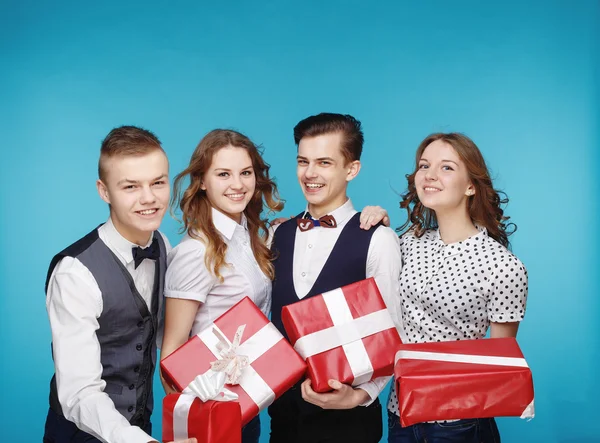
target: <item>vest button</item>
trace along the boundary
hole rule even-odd
[[[132,412],[134,409],[134,407],[133,406],[129,406],[128,408],[128,412]]]
[[[135,389],[135,385],[133,384],[132,383],[129,387],[129,390],[131,390]]]
[[[142,344],[138,343],[136,346],[136,350],[139,351],[141,351],[143,347]]]
[[[134,372],[138,373],[140,372],[140,368],[141,367],[137,366],[134,368]]]
[[[142,327],[144,323],[143,321],[139,321],[137,324],[138,329],[139,328]]]

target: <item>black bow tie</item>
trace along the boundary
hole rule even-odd
[[[132,252],[134,260],[135,266],[135,270],[141,264],[144,259],[148,259],[157,260],[160,255],[160,250],[157,238],[155,236],[150,246],[146,248],[143,248],[138,246],[132,248]]]

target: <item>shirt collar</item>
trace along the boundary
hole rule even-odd
[[[133,260],[132,248],[140,246],[131,242],[122,236],[114,225],[110,216],[106,223],[100,227],[103,231],[106,240],[109,244],[110,249],[124,260],[126,264],[131,263]],[[148,242],[148,243],[141,248],[149,247],[152,242],[154,233],[152,233]]]
[[[332,211],[328,214],[334,217],[338,226],[343,223],[357,212],[354,208],[350,198],[348,198],[344,204]],[[305,217],[308,212],[308,204],[304,212],[303,217]]]
[[[212,217],[213,223],[215,227],[227,240],[231,240],[237,228],[247,229],[247,220],[245,214],[242,213],[241,224],[239,224],[229,217],[212,207]]]
[[[472,249],[485,238],[488,237],[487,230],[485,227],[476,224],[475,225],[479,232],[473,235],[462,241],[448,244],[445,244],[441,238],[439,228],[436,229],[435,237],[438,245],[440,249],[444,249],[447,255],[452,255],[460,253],[464,251],[468,251]]]

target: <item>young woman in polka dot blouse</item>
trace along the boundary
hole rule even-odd
[[[408,192],[402,196],[401,207],[408,209],[409,221],[399,229],[404,233],[401,237],[402,267],[401,278],[401,320],[405,343],[412,343],[483,338],[490,327],[491,337],[514,337],[524,316],[527,293],[527,272],[522,263],[508,249],[507,218],[499,205],[506,203],[494,188],[485,162],[477,146],[466,136],[455,133],[429,135],[418,147],[416,155],[416,170],[408,176]],[[454,442],[475,443],[500,442],[500,436],[493,418],[461,420],[445,422],[423,423],[403,428],[399,424],[397,395],[392,388],[388,405],[388,443],[418,443]]]

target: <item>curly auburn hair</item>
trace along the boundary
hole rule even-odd
[[[408,189],[406,193],[401,195],[400,208],[407,209],[408,219],[397,231],[402,233],[406,230],[413,230],[416,237],[421,237],[426,230],[438,227],[436,216],[434,211],[427,208],[419,201],[415,184],[415,176],[419,168],[419,162],[425,150],[432,142],[440,140],[452,146],[465,165],[476,193],[469,198],[467,205],[468,212],[472,221],[476,224],[486,228],[489,236],[507,248],[511,245],[507,237],[516,231],[516,224],[506,222],[511,217],[505,216],[501,206],[509,203],[505,193],[494,188],[486,163],[478,147],[469,137],[459,133],[435,133],[426,137],[419,146],[416,152],[416,164],[414,172],[406,175],[408,183]]]
[[[271,260],[271,251],[266,247],[267,234],[267,219],[261,219],[261,213],[266,207],[270,212],[283,210],[283,202],[279,197],[276,186],[269,176],[270,167],[263,159],[256,145],[246,136],[233,130],[215,129],[207,134],[200,142],[193,153],[188,167],[176,176],[171,204],[171,210],[178,206],[182,212],[183,231],[187,231],[188,235],[203,242],[206,247],[205,266],[222,281],[223,279],[219,271],[226,263],[225,258],[227,246],[212,221],[212,207],[205,192],[201,188],[203,177],[210,167],[214,156],[217,151],[228,146],[245,149],[250,157],[256,179],[255,192],[244,211],[254,256],[260,268],[270,279],[274,279],[274,270]],[[182,180],[189,176],[189,186],[182,192]]]

